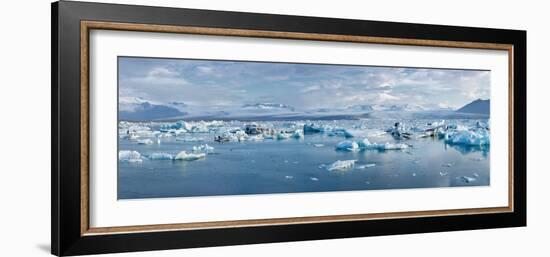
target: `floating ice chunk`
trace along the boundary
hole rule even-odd
[[[175,157],[174,156],[168,153],[161,152],[157,152],[149,155],[148,158],[152,160],[171,160]]]
[[[293,134],[281,132],[279,133],[277,133],[277,139],[280,140],[289,139]]]
[[[285,179],[292,179],[295,177],[291,176],[287,175],[286,177],[285,175]]]
[[[324,147],[324,144],[313,144],[313,146],[318,148],[323,147]]]
[[[380,146],[381,151],[382,150],[401,150],[409,148],[409,145],[401,143],[386,143]]]
[[[137,140],[138,144],[144,144],[148,145],[149,144],[153,144],[153,141],[151,139],[147,138],[148,139],[141,139]]]
[[[465,183],[470,183],[476,181],[476,178],[471,177],[467,176],[463,176],[458,178],[463,181]]]
[[[308,134],[319,133],[323,132],[325,130],[321,127],[316,126],[313,124],[306,124],[303,126],[303,130],[304,134]]]
[[[363,149],[378,149],[378,144],[372,143],[366,138],[361,141],[358,142],[358,146]]]
[[[451,144],[455,144],[472,145],[470,146],[479,145],[490,145],[490,136],[488,131],[484,129],[479,129],[474,131],[469,130],[455,131],[450,132],[445,134],[445,142]]]
[[[358,169],[365,169],[369,168],[374,167],[377,165],[373,163],[369,163],[371,164],[359,165],[355,168]]]
[[[441,120],[439,121],[433,122],[429,124],[432,127],[440,127],[445,125],[445,120]]]
[[[183,151],[176,155],[174,159],[177,160],[192,161],[204,158],[206,157],[206,154],[204,153],[190,153]]]
[[[193,152],[204,152],[209,153],[214,151],[214,147],[207,145],[209,144],[203,144],[205,145],[193,146]]]
[[[351,132],[345,129],[341,128],[336,128],[331,131],[330,132],[329,136],[344,136],[346,138],[350,138],[354,137],[354,134]]]
[[[303,130],[296,130],[292,136],[295,138],[302,138],[304,137],[304,133]]]
[[[176,137],[175,139],[176,141],[189,142],[198,142],[203,141],[202,139],[195,137]]]
[[[371,131],[367,131],[366,136],[373,137],[378,137],[383,135],[387,133],[386,132],[381,130],[369,130]]]
[[[315,177],[310,177],[310,180],[315,181],[319,181],[319,179]]]
[[[409,148],[410,146],[406,144],[402,143],[390,143],[388,142],[384,144],[371,143],[367,138],[366,138],[361,141],[358,144],[361,149],[372,150],[382,150],[380,151],[387,150],[400,150]]]
[[[443,167],[450,167],[454,166],[450,163],[445,163],[447,164],[442,164]]]
[[[245,132],[246,131],[239,130],[235,132],[234,135],[237,141],[244,141],[246,140],[248,136]]]
[[[393,127],[387,130],[387,132],[391,134],[396,140],[409,139],[412,137],[412,134],[404,128],[403,124],[399,122],[396,122]]]
[[[344,171],[353,168],[357,160],[346,160],[340,161],[342,160],[338,160],[336,161],[327,167],[327,170],[330,171]]]
[[[131,162],[133,163],[138,162],[142,162],[141,155],[139,152],[135,151],[125,150],[121,150],[118,155],[119,161],[126,162]]]
[[[439,172],[440,176],[447,176],[448,174],[449,173],[445,171],[441,171]]]
[[[325,164],[321,164],[317,167],[320,169],[322,169],[326,168],[327,165]]]
[[[247,140],[250,141],[263,141],[264,139],[263,135],[259,134],[261,135],[249,136],[248,135]]]
[[[353,141],[346,140],[346,141],[339,142],[336,147],[336,150],[347,151],[358,151],[360,150],[359,145],[357,142]]]

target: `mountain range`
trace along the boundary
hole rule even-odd
[[[482,114],[489,115],[490,113],[490,100],[486,100],[478,99],[474,101],[465,105],[457,110],[456,112],[461,113],[469,113]]]
[[[141,121],[150,120],[173,120],[177,119],[198,120],[300,120],[308,119],[313,120],[328,120],[369,118],[392,119],[468,119],[472,118],[481,119],[489,118],[490,110],[490,100],[478,99],[456,110],[446,109],[429,110],[419,105],[412,104],[372,105],[354,105],[341,108],[322,108],[301,111],[289,105],[280,103],[260,103],[246,104],[242,106],[227,108],[216,107],[210,108],[191,106],[181,102],[172,102],[165,104],[147,100],[137,97],[120,97],[119,102],[119,120]]]

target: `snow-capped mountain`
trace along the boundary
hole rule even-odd
[[[478,99],[456,110],[456,112],[461,113],[480,114],[489,115],[490,113],[490,100],[488,99],[486,100]]]
[[[477,100],[455,111],[446,109],[428,109],[416,104],[372,104],[361,104],[338,108],[321,108],[305,110],[299,110],[287,104],[281,103],[258,103],[224,107],[218,106],[204,106],[188,105],[182,102],[175,102],[161,103],[144,99],[139,97],[119,97],[119,120],[170,120],[177,119],[200,120],[286,120],[296,120],[303,119],[318,120],[359,119],[363,118],[380,119],[406,119],[429,118],[456,119],[465,118],[488,118],[489,112],[489,100]]]
[[[274,103],[257,103],[253,104],[247,104],[243,105],[243,108],[252,109],[262,109],[267,110],[280,109],[284,109],[292,111],[296,110],[295,109],[295,108],[291,106],[286,104]]]
[[[185,114],[185,112],[180,111],[179,108],[169,105],[162,104],[157,102],[146,100],[140,97],[119,97],[119,120],[149,120],[162,119],[170,117],[180,116]]]

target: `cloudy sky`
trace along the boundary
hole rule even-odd
[[[189,105],[200,106],[233,107],[257,103],[279,103],[291,105],[298,109],[337,108],[366,104],[413,104],[420,105],[428,109],[447,108],[458,108],[478,98],[486,99],[490,97],[490,71],[431,69],[307,64],[270,63],[148,58],[119,57],[119,97],[139,97],[159,103],[182,102]]]

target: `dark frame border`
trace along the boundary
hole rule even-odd
[[[522,226],[526,226],[526,31],[458,27],[352,20],[260,14],[122,5],[61,1],[52,4],[52,193],[52,253],[58,255],[69,255],[165,249],[321,239],[462,230]],[[130,23],[270,31],[280,31],[301,33],[380,37],[403,39],[455,41],[513,45],[513,127],[513,161],[514,177],[513,212],[396,219],[389,219],[261,226],[214,228],[172,231],[85,235],[81,234],[81,193],[81,180],[80,169],[85,163],[81,163],[81,122],[82,117],[80,84],[81,24],[82,20],[105,22]]]

